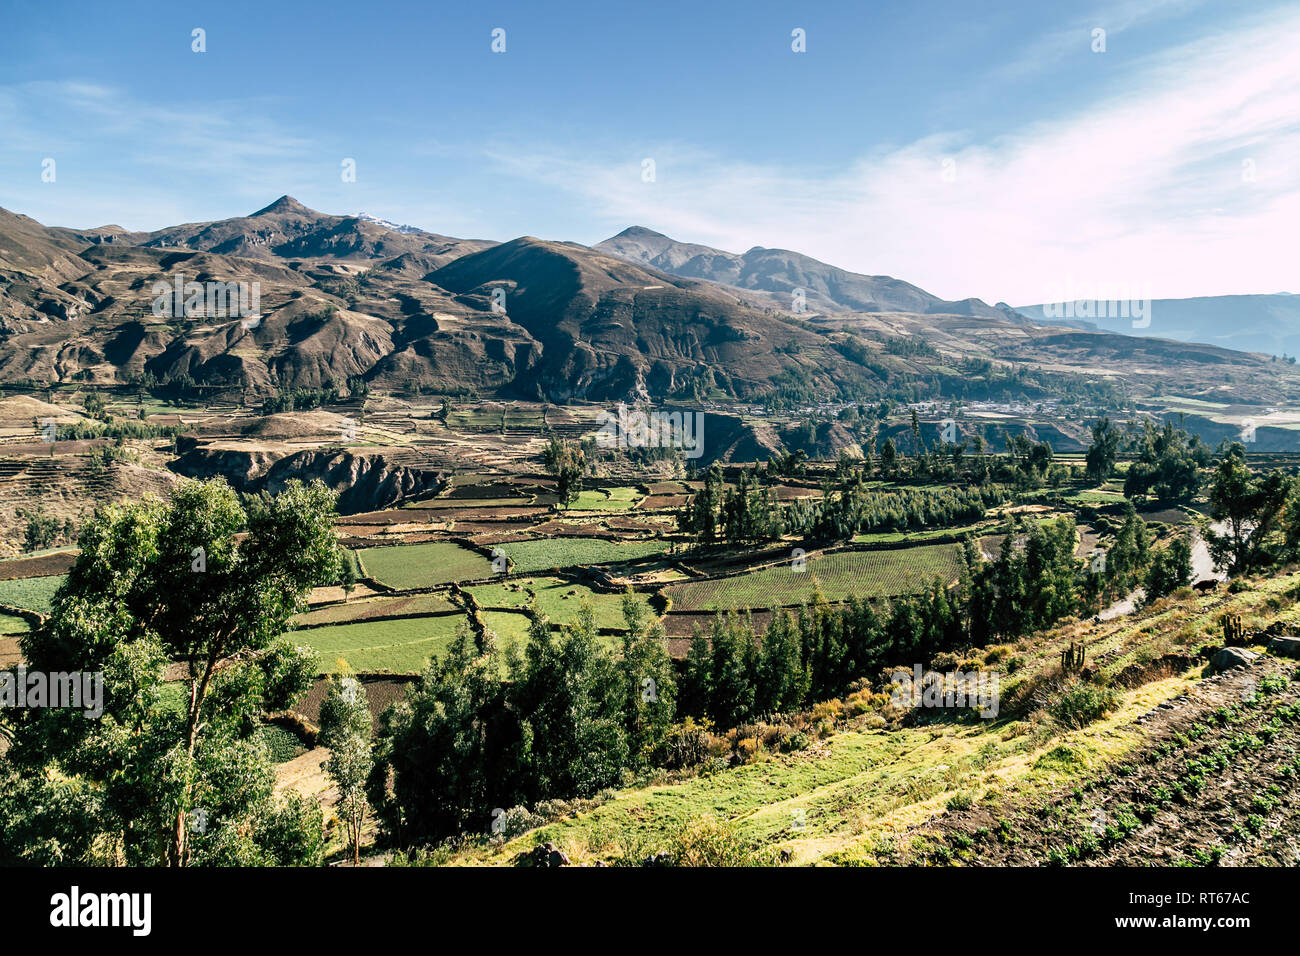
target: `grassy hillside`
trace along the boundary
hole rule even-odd
[[[1187,591],[1124,619],[1101,623],[1071,622],[1044,634],[972,655],[1002,669],[1002,713],[993,721],[945,712],[905,714],[883,695],[863,694],[818,706],[811,715],[822,733],[803,750],[782,754],[759,749],[744,765],[727,767],[726,753],[711,772],[674,780],[669,775],[611,794],[501,845],[476,843],[451,856],[451,863],[506,864],[537,843],[554,842],[575,862],[635,862],[671,846],[683,829],[711,817],[760,862],[860,864],[973,862],[1017,849],[1014,862],[1036,864],[1078,860],[1077,828],[1099,821],[1095,855],[1081,862],[1099,862],[1124,853],[1123,847],[1163,841],[1167,863],[1197,863],[1227,854],[1256,862],[1286,862],[1282,839],[1296,816],[1295,800],[1279,798],[1268,789],[1294,762],[1297,740],[1295,708],[1300,689],[1295,662],[1262,655],[1254,666],[1207,679],[1196,651],[1219,642],[1222,616],[1237,613],[1247,629],[1300,621],[1294,601],[1300,571],[1251,582],[1248,591],[1194,596]],[[1187,729],[1199,725],[1198,746],[1221,772],[1267,763],[1269,774],[1242,774],[1239,782],[1251,788],[1234,801],[1249,810],[1224,826],[1221,845],[1203,847],[1189,836],[1180,814],[1160,810],[1177,806],[1174,788],[1186,773],[1165,776],[1155,805],[1109,806],[1105,794],[1137,769],[1185,748]],[[1111,710],[1079,727],[1050,691],[1060,674],[1060,651],[1072,643],[1083,645],[1102,685],[1115,693]],[[1256,735],[1242,745],[1243,725]],[[1184,792],[1193,806],[1205,800]],[[1209,782],[1201,792],[1218,793]]]

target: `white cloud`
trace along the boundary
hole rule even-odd
[[[680,238],[740,251],[754,244],[791,248],[854,271],[896,275],[950,299],[972,295],[1020,304],[1048,299],[1065,282],[1077,289],[1090,283],[1150,288],[1156,297],[1296,290],[1295,237],[1300,201],[1300,16],[1293,12],[1228,33],[1216,33],[1129,66],[1124,93],[1067,116],[1030,124],[979,143],[958,133],[938,134],[895,150],[865,156],[846,170],[796,170],[756,165],[679,146],[645,147],[643,154],[656,158],[657,182],[641,182],[639,161],[603,162],[568,152],[495,150],[490,157],[505,171],[574,194],[611,227],[636,222]],[[955,160],[955,181],[941,176],[943,159]],[[1245,160],[1253,161],[1254,182],[1242,178]]]

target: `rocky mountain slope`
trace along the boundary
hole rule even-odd
[[[943,300],[909,283],[887,276],[870,276],[850,272],[788,250],[755,247],[740,255],[701,245],[680,242],[643,227],[635,226],[597,244],[595,248],[675,275],[698,278],[771,295],[780,308],[790,309],[793,290],[803,289],[806,307],[811,312],[901,312],[921,314],[950,314],[1019,320],[1006,306],[990,306],[975,297],[955,302]]]
[[[901,280],[852,274],[790,251],[758,249],[737,256],[633,228],[595,247],[523,237],[504,243],[458,239],[352,216],[321,214],[286,196],[248,216],[139,233],[112,226],[81,230],[48,227],[0,209],[0,384],[34,387],[53,382],[162,388],[193,397],[255,402],[292,389],[352,388],[351,382],[382,392],[572,401],[667,400],[808,403],[904,395],[922,382],[925,392],[959,399],[1015,394],[1034,401],[1062,393],[1097,397],[1120,388],[1148,394],[1176,386],[1182,393],[1278,403],[1300,398],[1300,373],[1264,357],[1220,348],[1029,323],[1023,316],[974,300],[947,302]],[[794,288],[807,289],[808,312],[794,314],[790,299]],[[229,298],[232,283],[246,283],[244,301]]]

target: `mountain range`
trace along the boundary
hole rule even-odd
[[[1243,350],[1290,356],[1300,355],[1300,295],[1288,293],[1209,296],[1180,299],[1155,299],[1150,302],[1149,323],[1135,330],[1132,319],[1109,316],[1070,319],[1055,317],[1062,310],[1042,304],[1021,307],[1016,310],[1033,322],[1116,332],[1122,334],[1156,335],[1181,341],[1210,343]]]
[[[945,300],[898,278],[854,274],[792,251],[757,248],[738,254],[678,241],[636,225],[592,247],[525,236],[506,242],[451,237],[367,217],[323,214],[285,196],[250,215],[134,233],[113,225],[89,229],[51,227],[0,209],[0,384],[38,386],[53,382],[82,382],[103,386],[143,383],[250,401],[287,389],[341,387],[351,378],[380,391],[570,401],[705,399],[793,404],[892,397],[1083,399],[1178,391],[1230,403],[1282,403],[1300,396],[1300,374],[1268,357],[1207,345],[1045,324],[1008,307],[975,299]],[[257,316],[158,314],[156,285],[258,283]]]

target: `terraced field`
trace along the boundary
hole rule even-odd
[[[796,605],[810,600],[816,586],[832,602],[846,600],[849,596],[882,597],[917,592],[937,579],[949,584],[955,581],[962,570],[961,547],[952,543],[887,550],[842,552],[806,559],[806,570],[798,573],[789,564],[730,577],[672,585],[666,591],[677,611],[723,611],[731,609],[780,607]]]
[[[454,581],[470,580],[489,576],[492,572],[491,562],[481,555],[451,542],[431,542],[421,544],[365,549],[358,553],[358,558],[365,573],[384,584],[401,589],[436,586]]]
[[[535,579],[516,580],[499,584],[481,585],[469,589],[475,600],[485,609],[517,608],[523,610],[527,609],[531,597],[535,595],[538,607],[554,623],[567,623],[573,619],[584,599],[592,603],[597,625],[602,628],[625,629],[625,623],[622,611],[622,595],[595,592],[588,588],[552,577],[540,577]],[[645,605],[645,595],[637,595],[637,599]]]
[[[0,581],[0,603],[44,614],[50,613],[52,600],[55,593],[65,580],[64,574],[40,577],[15,579]]]
[[[638,489],[631,487],[616,487],[602,490],[585,490],[579,493],[578,498],[570,508],[578,510],[626,511],[636,507],[644,497]]]
[[[557,568],[578,567],[629,561],[665,552],[669,546],[666,542],[655,540],[619,543],[598,539],[566,537],[507,543],[499,547],[511,559],[513,572],[530,573]]]
[[[433,614],[453,612],[458,609],[442,594],[420,594],[416,595],[356,599],[315,609],[300,615],[295,619],[298,626],[344,623],[421,614]]]
[[[339,660],[343,659],[354,672],[419,673],[431,655],[443,652],[453,639],[459,627],[468,625],[468,620],[462,613],[437,617],[375,621],[341,624],[292,632],[288,636],[294,643],[308,645],[316,651],[321,673],[336,673],[340,671]]]

